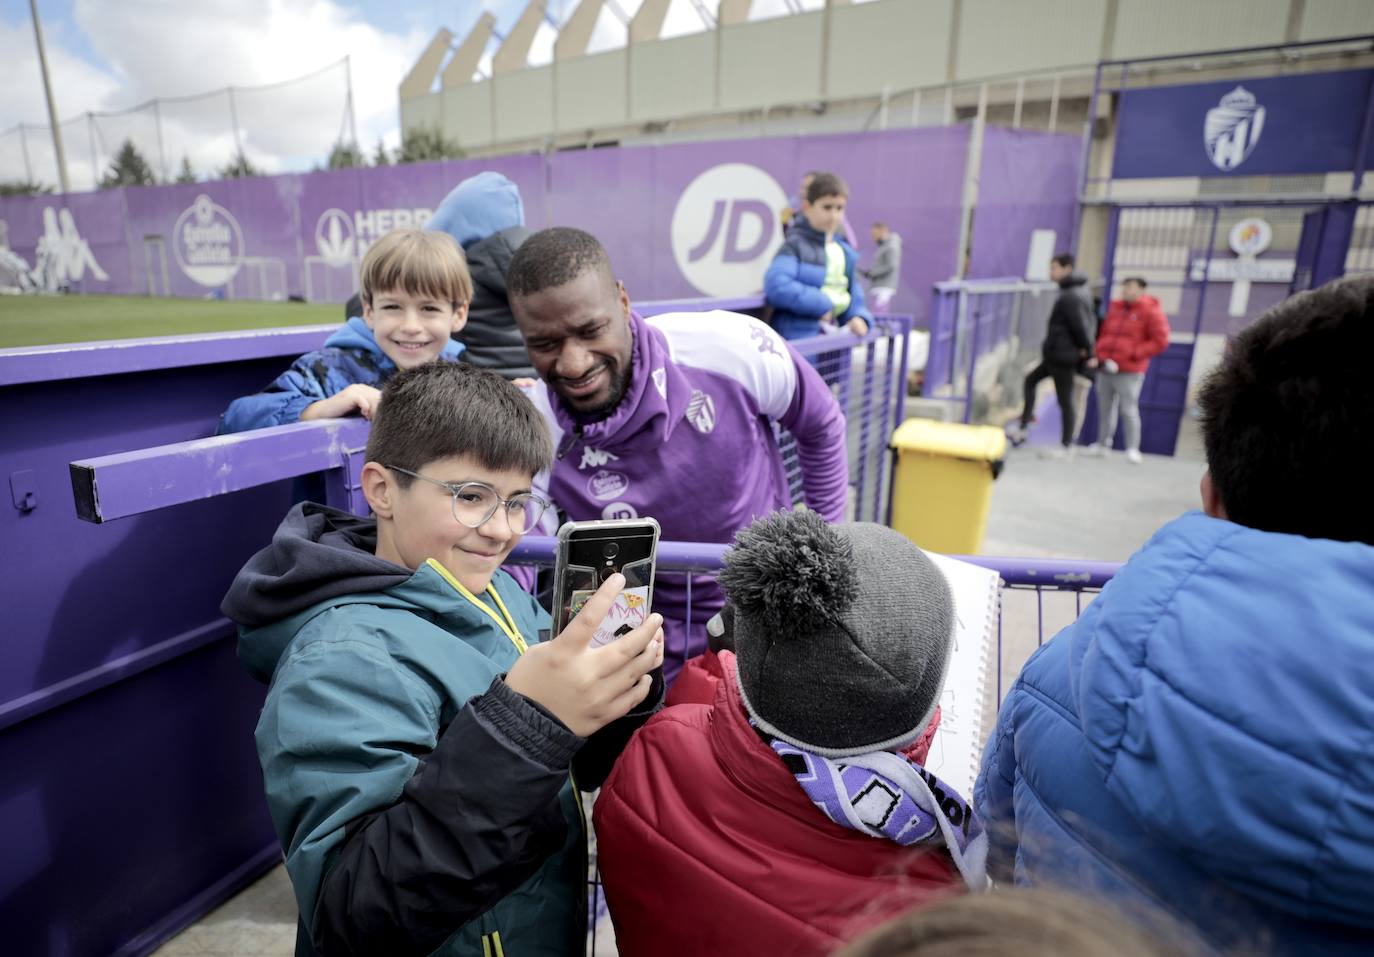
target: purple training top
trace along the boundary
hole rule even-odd
[[[759,516],[791,506],[788,484],[771,423],[776,421],[794,435],[803,476],[806,504],[830,521],[843,520],[847,497],[848,469],[844,417],[823,378],[768,326],[748,316],[714,310],[706,313],[667,313],[648,319],[632,314],[633,351],[630,382],[618,407],[605,420],[580,424],[547,385],[533,389],[532,397],[550,425],[558,454],[546,484],[550,499],[572,520],[654,517],[667,540],[724,543]],[[694,576],[690,621],[686,605],[686,576],[668,575],[655,582],[654,609],[666,617],[667,676],[671,681],[683,661],[706,648],[705,622],[723,607],[723,595],[711,576]]]

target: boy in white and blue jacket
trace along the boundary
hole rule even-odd
[[[236,399],[221,417],[216,434],[227,434],[321,418],[337,418],[359,413],[370,420],[381,397],[381,388],[398,370],[413,368],[438,359],[457,360],[464,347],[449,337],[465,324],[473,286],[463,253],[448,233],[397,229],[370,247],[361,267],[363,315],[352,317],[318,350],[305,354],[260,393]]]
[[[785,339],[793,340],[817,335],[829,328],[843,327],[858,335],[865,335],[873,316],[865,304],[864,293],[856,275],[857,251],[837,234],[842,227],[848,191],[843,179],[831,173],[819,173],[811,180],[802,203],[802,216],[791,225],[766,274],[764,285],[766,302],[772,311],[771,324]]]

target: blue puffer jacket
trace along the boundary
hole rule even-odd
[[[974,799],[996,839],[990,863],[1024,883],[1055,882],[1153,902],[1198,925],[1220,945],[1259,938],[1270,954],[1368,954],[1374,951],[1374,547],[1263,532],[1193,512],[1163,527],[1077,620],[1030,659],[1006,700],[983,763]]]
[[[766,302],[773,310],[771,323],[785,339],[798,339],[820,334],[819,319],[832,309],[832,303],[822,290],[826,272],[825,235],[801,218],[792,225],[765,275],[764,286]],[[872,315],[866,307],[862,288],[856,277],[857,252],[841,238],[835,237],[845,254],[845,266],[851,300],[849,307],[842,315],[834,317],[838,326],[858,316],[871,323]]]
[[[381,388],[396,371],[396,366],[381,350],[371,330],[360,316],[351,318],[326,341],[323,348],[303,355],[261,392],[234,400],[220,419],[215,434],[220,435],[299,422],[302,411],[314,402],[331,397],[350,385],[361,383]],[[460,357],[464,346],[450,339],[440,356],[451,361]]]

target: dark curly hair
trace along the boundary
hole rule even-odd
[[[525,296],[565,285],[591,269],[600,269],[613,286],[614,279],[609,258],[602,244],[588,232],[570,227],[553,227],[534,233],[522,243],[511,260],[506,277],[508,292],[511,296]]]
[[[1374,431],[1374,276],[1339,281],[1292,297],[1269,310],[1234,339],[1218,367],[1207,378],[1199,394],[1204,442],[1212,481],[1230,520],[1257,529],[1328,539],[1374,544],[1374,509],[1367,461]]]

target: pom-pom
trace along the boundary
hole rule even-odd
[[[727,553],[719,580],[738,613],[754,619],[783,639],[793,634],[809,633],[834,622],[850,605],[859,591],[850,542],[813,511],[779,512],[761,519],[737,534],[732,548]]]

